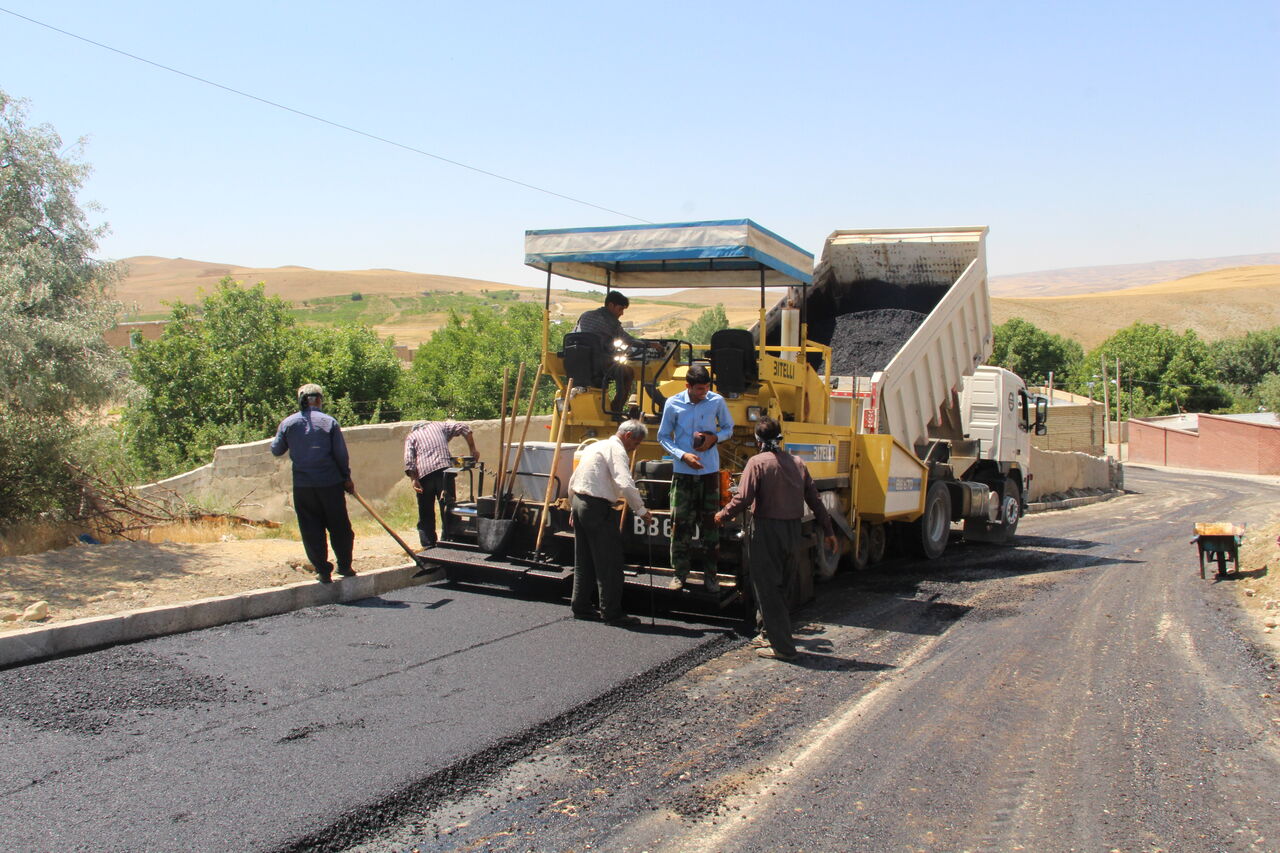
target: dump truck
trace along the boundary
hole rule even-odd
[[[446,505],[440,545],[430,555],[456,577],[571,579],[574,536],[569,526],[568,489],[575,453],[593,441],[607,439],[628,416],[642,419],[653,431],[634,456],[633,474],[652,516],[647,522],[624,511],[622,522],[627,584],[664,591],[673,573],[669,562],[671,460],[655,439],[664,401],[685,388],[684,376],[693,364],[709,365],[714,389],[724,397],[735,424],[732,439],[720,443],[723,503],[755,448],[753,426],[764,415],[782,422],[785,450],[805,460],[840,535],[838,549],[828,552],[810,516],[804,522],[808,544],[798,558],[791,596],[795,603],[813,597],[814,580],[830,577],[842,566],[866,567],[898,544],[929,560],[944,553],[956,523],[970,540],[1008,542],[1026,505],[1031,433],[1044,430],[1046,408],[1012,372],[983,365],[993,346],[985,258],[986,227],[835,231],[826,241],[817,268],[811,253],[748,219],[641,226],[527,231],[525,263],[547,273],[541,376],[556,386],[550,435],[546,441],[507,440],[491,481],[503,482],[492,494]],[[706,346],[669,336],[641,337],[641,346],[605,348],[593,334],[570,334],[556,347],[549,337],[553,275],[631,292],[647,288],[686,288],[712,306],[711,287],[751,287],[761,294],[754,326],[717,331]],[[717,592],[690,581],[682,593],[724,605],[747,599],[741,528],[731,523],[721,534]],[[627,364],[634,378],[634,393],[615,410],[610,364]],[[892,326],[899,334],[867,352],[862,343]],[[477,471],[460,466],[449,477],[468,477],[475,495]]]

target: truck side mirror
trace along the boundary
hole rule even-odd
[[[1034,435],[1044,435],[1047,433],[1048,399],[1042,396],[1035,397],[1035,410]]]

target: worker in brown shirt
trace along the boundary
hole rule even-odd
[[[823,529],[827,547],[834,551],[836,542],[830,516],[821,502],[812,478],[803,462],[781,448],[781,427],[775,419],[763,418],[755,426],[755,437],[761,452],[746,462],[740,479],[738,494],[714,516],[718,525],[749,507],[753,518],[748,550],[748,573],[769,646],[759,648],[756,653],[762,657],[790,661],[797,657],[785,595],[789,579],[788,568],[801,541],[801,520],[806,503]]]

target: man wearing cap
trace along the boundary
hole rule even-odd
[[[333,564],[329,562],[326,533],[333,549],[339,575],[347,578],[356,574],[352,567],[354,536],[347,511],[344,492],[354,493],[347,447],[337,421],[322,411],[324,391],[319,385],[309,383],[299,387],[297,394],[299,410],[282,420],[271,446],[271,453],[278,457],[288,452],[292,461],[293,501],[304,549],[321,583],[331,583]]]
[[[606,295],[603,307],[588,310],[581,314],[573,331],[595,334],[599,338],[602,349],[607,354],[614,353],[614,341],[620,341],[630,347],[648,347],[655,350],[661,348],[657,342],[646,342],[631,335],[622,328],[621,318],[631,302],[627,296],[617,291],[610,290]],[[621,411],[630,395],[634,379],[634,371],[626,364],[612,362],[607,369],[607,377],[615,380],[615,392],[610,404],[612,411]]]
[[[658,432],[658,440],[673,460],[673,476],[670,493],[672,528],[670,557],[675,576],[670,589],[683,590],[691,570],[702,571],[706,592],[718,592],[717,568],[719,535],[712,516],[719,509],[720,487],[718,443],[732,437],[734,423],[723,397],[710,390],[711,376],[706,366],[694,365],[687,370],[685,389],[665,401]]]

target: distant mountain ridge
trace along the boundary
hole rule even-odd
[[[1120,290],[1169,281],[1205,272],[1235,267],[1274,265],[1280,264],[1280,253],[1259,254],[1200,259],[1188,259],[1087,267],[1079,267],[996,276],[990,277],[989,288],[991,296],[1016,298],[1078,295]]]

